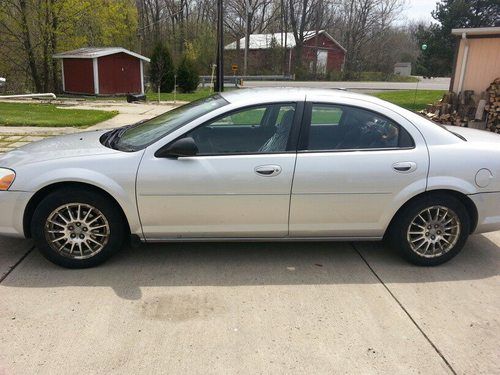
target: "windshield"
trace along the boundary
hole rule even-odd
[[[210,97],[201,99],[174,109],[154,118],[123,130],[113,147],[120,150],[135,151],[144,148],[162,138],[173,131],[202,116],[229,103],[219,95],[215,95]]]

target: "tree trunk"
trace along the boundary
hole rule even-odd
[[[28,27],[27,8],[26,0],[20,0],[19,4],[21,20],[22,34],[23,46],[28,58],[28,64],[30,69],[30,73],[37,92],[41,92],[43,89],[43,87],[37,67],[35,55],[33,49],[31,38]]]
[[[58,20],[58,16],[54,8],[56,0],[50,0],[51,6],[52,19],[51,36],[50,34],[51,42],[51,49],[53,54],[57,53],[57,38]],[[52,59],[52,69],[53,89],[56,93],[60,93],[59,77],[58,70],[58,64],[56,59]]]

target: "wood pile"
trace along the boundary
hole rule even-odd
[[[426,109],[419,112],[422,115],[436,122],[443,124],[489,130],[493,132],[500,133],[500,78],[496,78],[485,91],[477,95],[469,89],[458,94],[451,92],[446,93],[441,100],[436,103],[428,105]]]
[[[500,133],[500,78],[497,78],[490,86],[487,91],[488,95],[488,102],[485,106],[485,111],[487,111],[487,115],[486,122],[488,129],[493,132]]]

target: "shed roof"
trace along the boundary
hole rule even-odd
[[[53,55],[53,58],[57,59],[74,58],[97,58],[101,57],[115,54],[120,53],[124,53],[145,61],[150,62],[149,58],[133,52],[121,47],[88,47],[64,52]]]
[[[466,35],[491,35],[500,34],[500,27],[482,27],[480,28],[462,28],[452,29],[452,34],[461,36],[464,32]]]
[[[279,47],[285,47],[285,38],[286,40],[286,48],[294,48],[296,44],[295,38],[292,32],[285,33],[277,32],[279,33],[259,34],[251,34],[249,40],[249,48],[254,50],[257,49],[270,49],[273,38]],[[320,30],[316,31],[304,31],[304,41],[310,40],[316,36],[316,33],[325,35],[329,39],[335,43],[339,48],[346,52],[345,48],[329,34],[324,30]],[[225,46],[225,50],[235,50],[237,47],[237,42],[235,41]],[[240,48],[244,49],[246,37],[240,38]]]

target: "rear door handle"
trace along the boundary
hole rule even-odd
[[[392,168],[397,172],[402,173],[410,173],[416,170],[417,168],[417,164],[414,162],[400,162],[393,164]]]
[[[271,177],[279,175],[281,173],[282,169],[280,166],[276,165],[262,165],[264,166],[259,166],[254,169],[255,173],[256,173],[261,176],[267,177]]]

